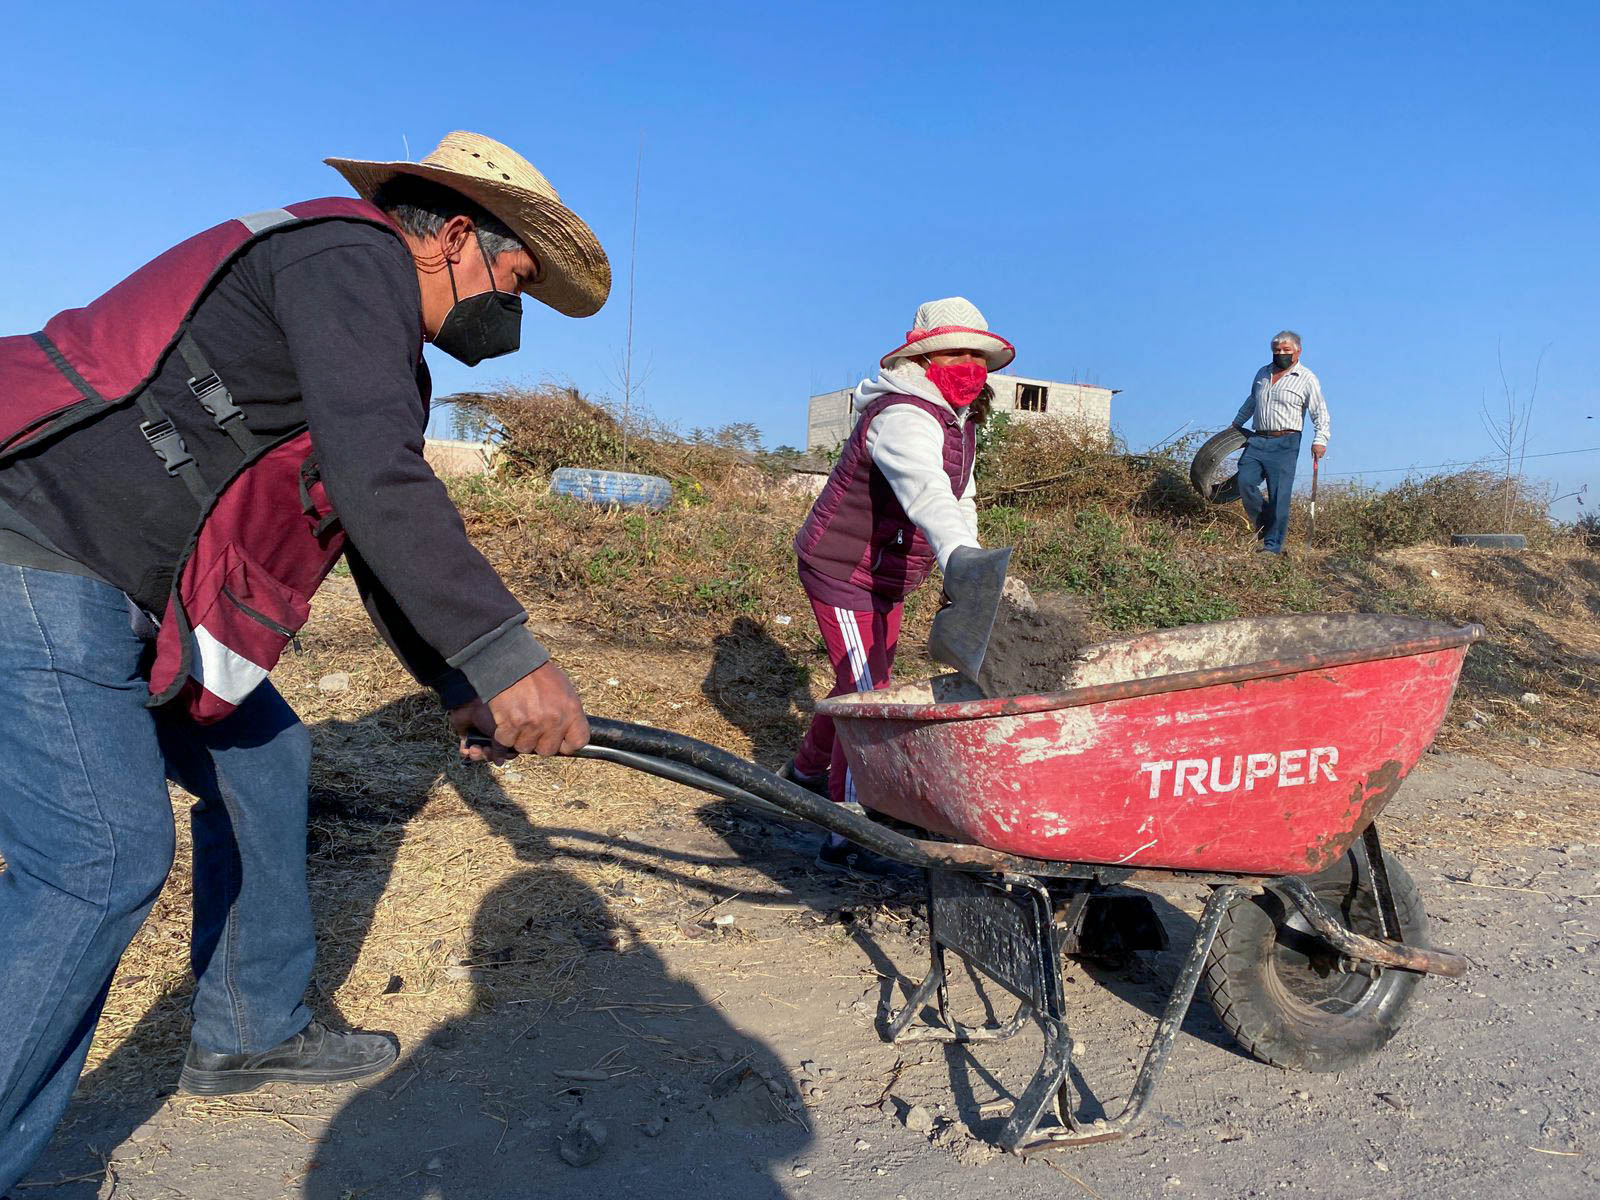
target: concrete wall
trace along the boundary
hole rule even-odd
[[[998,373],[989,377],[996,394],[995,411],[1009,412],[1018,420],[1069,420],[1093,432],[1110,434],[1112,389],[1092,385],[1037,379]],[[1023,385],[1046,388],[1046,409],[1043,413],[1017,409],[1020,390]]]
[[[1046,380],[1007,374],[989,376],[996,395],[994,411],[1008,413],[1018,420],[1065,420],[1080,424],[1090,431],[1110,435],[1112,389],[1085,384]],[[810,397],[808,410],[807,451],[826,452],[835,449],[847,436],[854,423],[854,414],[851,408],[852,389],[845,389]],[[1046,388],[1046,410],[1041,413],[1016,409],[1020,384]]]
[[[828,474],[802,471],[794,471],[784,478],[783,486],[787,489],[810,499],[815,499],[820,495],[829,478]]]
[[[429,438],[424,443],[424,458],[440,478],[485,474],[491,470],[498,450],[491,443]]]
[[[834,450],[845,440],[854,423],[854,415],[851,409],[853,389],[844,389],[811,397],[808,409],[808,424],[806,448],[807,452],[828,452]]]

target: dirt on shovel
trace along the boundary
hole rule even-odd
[[[1049,693],[1061,690],[1074,662],[1091,637],[1083,598],[1065,593],[1044,593],[1034,597],[1020,579],[1008,578],[977,683],[987,698]]]

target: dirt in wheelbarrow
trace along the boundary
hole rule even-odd
[[[1084,598],[1063,593],[1030,594],[1014,580],[1008,579],[978,681],[983,693],[990,698],[1054,692],[1060,690],[1080,650],[1092,640]]]

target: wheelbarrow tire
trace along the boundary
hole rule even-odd
[[[1259,895],[1239,898],[1225,913],[1207,962],[1204,984],[1219,1019],[1244,1049],[1260,1060],[1279,1067],[1322,1072],[1341,1071],[1385,1046],[1398,1030],[1421,976],[1411,972],[1380,968],[1375,977],[1337,971],[1334,951],[1313,934],[1294,904],[1270,889]],[[1375,892],[1348,854],[1332,868],[1306,880],[1320,900],[1357,933],[1381,936]],[[1384,855],[1404,942],[1426,945],[1427,921],[1418,890],[1398,860]]]

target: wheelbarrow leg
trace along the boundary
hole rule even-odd
[[[1358,867],[1364,866],[1372,883],[1377,900],[1382,936],[1390,941],[1403,942],[1403,934],[1375,820],[1367,825],[1355,854]]]
[[[946,970],[942,948],[935,943],[932,948],[930,969],[903,1007],[891,1016],[883,1036],[884,1040],[893,1043],[918,1039],[942,1031],[933,1029],[926,1030],[920,1029],[907,1034],[907,1026],[937,994],[939,1015],[942,1021],[946,1021]]]
[[[1002,1132],[1000,1140],[1005,1149],[1021,1154],[1061,1145],[1098,1142],[1126,1136],[1140,1121],[1167,1061],[1204,968],[1205,961],[1227,908],[1243,891],[1232,884],[1214,888],[1202,915],[1197,932],[1168,1000],[1129,1097],[1118,1117],[1084,1126],[1068,1117],[1065,1128],[1047,1130],[1033,1137],[1044,1104],[1039,1103],[1035,1112],[1025,1113],[1023,1103]],[[1047,1052],[1046,1064],[1025,1093],[1024,1101],[1053,1085],[1053,1065]],[[1063,1061],[1063,1085],[1066,1066],[1070,1066],[1070,1040],[1065,1055],[1057,1055]],[[1062,1084],[1054,1084],[1058,1094],[1062,1089]]]
[[[904,1006],[891,1016],[883,1034],[884,1040],[893,1043],[921,1041],[935,1041],[959,1044],[1003,1040],[1016,1034],[1033,1012],[1032,1003],[1021,1001],[1015,1014],[1003,1024],[983,1027],[965,1027],[950,1017],[948,999],[948,977],[944,948],[935,941],[931,954],[930,970],[914,991]],[[939,1024],[908,1028],[911,1022],[931,1000],[935,1001]]]
[[[1040,1067],[1017,1102],[1015,1109],[997,1137],[1002,1148],[1011,1153],[1022,1153],[1048,1108],[1053,1105],[1056,1117],[1064,1129],[1072,1128],[1073,1101],[1068,1083],[1071,1064],[1072,1038],[1064,1023],[1058,1019],[1040,1016],[1045,1045]]]
[[[963,1025],[950,1019],[940,1005],[940,1024],[929,1024],[908,1028],[911,1019],[927,1002],[933,991],[931,979],[924,981],[904,1007],[894,1015],[885,1031],[884,1040],[897,1044],[924,1041],[933,1041],[956,1044],[980,1043],[1005,1040],[1018,1032],[1033,1013],[1033,1005],[1023,1001],[1011,1018],[1001,1024],[974,1027]]]

